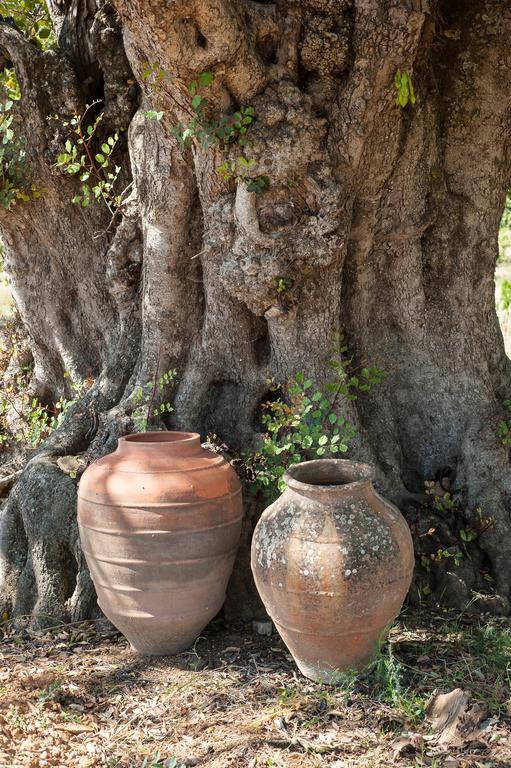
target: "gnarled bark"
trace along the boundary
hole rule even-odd
[[[111,448],[127,421],[132,390],[153,376],[156,364],[178,368],[173,424],[218,435],[233,449],[250,450],[257,444],[257,412],[270,378],[283,382],[301,370],[320,384],[325,383],[332,336],[343,328],[355,359],[387,370],[386,381],[350,406],[349,415],[360,431],[352,452],[378,464],[380,487],[407,511],[417,533],[425,506],[424,481],[448,476],[466,526],[476,526],[482,512],[490,521],[459,569],[437,567],[436,588],[449,601],[465,605],[483,586],[481,569],[492,572],[496,595],[480,604],[507,613],[511,589],[510,457],[496,435],[504,400],[510,389],[510,372],[494,308],[493,285],[498,226],[510,175],[511,54],[508,45],[511,17],[504,0],[471,3],[365,0],[252,1],[200,0],[167,3],[116,1],[131,76],[126,67],[113,14],[107,3],[51,2],[67,57],[42,55],[4,27],[0,39],[19,70],[25,111],[34,126],[30,143],[35,171],[48,188],[44,201],[1,214],[0,227],[9,247],[8,269],[34,352],[34,385],[50,397],[60,393],[64,368],[79,377],[93,371],[97,384],[27,466],[3,513],[4,605],[34,616],[85,616],[93,610],[93,594],[79,550],[74,515],[74,482],[54,464],[61,453],[82,452],[88,460]],[[97,209],[78,210],[70,203],[72,183],[50,172],[54,143],[44,118],[54,111],[73,111],[101,87],[110,126],[129,121],[128,151],[134,185],[128,206],[112,238],[93,240],[92,233],[106,226]],[[244,151],[237,143],[180,147],[170,128],[191,121],[187,84],[205,70],[215,75],[208,92],[210,120],[251,105],[256,116]],[[215,169],[243,153],[257,161],[257,174],[269,177],[269,187],[258,194],[249,191],[246,180],[225,182]],[[245,551],[258,507],[250,503],[242,551],[234,582],[247,617],[253,609]],[[395,104],[394,75],[398,69],[412,76],[418,100],[403,109]],[[49,66],[61,73],[48,100],[43,72]],[[165,112],[161,123],[145,117],[149,108]],[[147,78],[148,63],[167,75]],[[461,524],[442,522],[449,538]],[[289,286],[283,296],[277,287],[280,278]],[[63,535],[49,539],[56,526]]]

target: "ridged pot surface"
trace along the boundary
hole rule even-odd
[[[368,465],[333,459],[305,462],[292,466],[285,475],[286,489],[280,498],[265,510],[256,527],[252,544],[252,569],[260,595],[269,614],[303,674],[319,682],[334,683],[344,680],[347,672],[364,670],[374,660],[387,628],[399,612],[411,582],[414,562],[413,547],[410,531],[400,512],[374,490],[371,482],[372,470]]]
[[[95,462],[83,473],[78,490],[78,522],[82,546],[103,612],[128,639],[135,650],[150,655],[172,654],[187,649],[222,606],[239,541],[242,515],[241,485],[233,469],[222,457],[202,448],[197,433],[149,432],[120,438],[117,450]]]

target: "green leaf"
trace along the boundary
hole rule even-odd
[[[150,110],[145,112],[145,115],[147,119],[152,120],[161,121],[164,115],[164,111],[158,111]]]
[[[248,183],[247,188],[248,191],[258,193],[262,192],[269,187],[269,179],[266,175],[262,175],[257,177]]]
[[[95,155],[96,162],[101,163],[101,164],[105,162],[105,158],[103,154],[99,153]]]
[[[204,71],[199,74],[197,79],[201,87],[207,87],[211,85],[213,81],[214,77],[213,73],[209,71]]]
[[[145,80],[150,77],[150,76],[155,70],[158,65],[157,63],[150,64],[149,62],[146,62],[146,65],[141,74],[141,80]]]
[[[203,100],[201,96],[197,94],[193,97],[192,102],[192,109],[197,110],[200,106]]]

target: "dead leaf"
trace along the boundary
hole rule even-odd
[[[392,759],[395,763],[403,756],[413,755],[423,748],[424,740],[420,734],[414,733],[404,734],[396,740],[392,742],[391,746],[392,750]]]
[[[57,463],[58,467],[65,473],[72,477],[76,477],[76,474],[79,469],[84,467],[86,463],[84,458],[80,456],[74,456],[68,455],[57,458]]]
[[[95,730],[92,726],[76,723],[63,723],[56,726],[57,730],[65,731],[71,733],[77,734],[86,732],[90,732]]]
[[[469,709],[470,693],[459,688],[445,694],[434,691],[426,707],[426,718],[431,725],[433,730],[438,734],[436,740],[437,744],[461,747],[471,742],[482,740],[483,730],[480,725],[486,716],[486,709],[482,704],[476,703]]]

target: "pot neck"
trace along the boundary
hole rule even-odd
[[[374,475],[374,471],[371,465],[339,459],[326,459],[303,462],[292,466],[286,471],[284,478],[287,487],[295,493],[310,498],[334,501],[339,498],[366,494],[373,491],[372,479]]]
[[[135,456],[170,456],[174,455],[185,456],[200,453],[201,449],[200,437],[199,433],[164,431],[155,431],[124,436],[119,439],[117,453],[126,456],[130,455]]]

